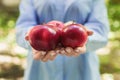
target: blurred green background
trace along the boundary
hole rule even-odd
[[[20,0],[0,0],[0,80],[22,80],[23,74],[24,69],[26,65],[25,61],[26,57],[27,51],[22,48],[18,46],[17,45],[15,41],[15,25],[17,17],[19,16],[18,7]],[[106,5],[108,9],[109,20],[110,24],[111,30],[109,34],[109,42],[107,46],[98,50],[96,53],[99,55],[100,61],[100,68],[102,80],[120,80],[120,0],[106,0]]]

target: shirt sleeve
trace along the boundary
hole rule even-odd
[[[91,36],[89,36],[87,44],[87,52],[94,51],[95,51],[100,48],[104,47],[107,43],[108,39],[109,28],[109,24],[108,19],[107,12],[104,0],[94,0],[93,4],[92,5],[91,14],[90,12],[87,22],[83,25],[85,26],[90,30],[91,30],[95,33]]]
[[[33,26],[37,25],[36,17],[35,10],[32,3],[32,0],[21,0],[19,8],[20,14],[18,19],[16,23],[16,40],[19,46],[23,47],[23,48],[27,49],[29,46],[28,42],[25,40],[25,35],[29,28],[33,27]]]

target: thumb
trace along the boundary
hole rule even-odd
[[[93,35],[93,31],[89,30],[87,30],[87,32],[88,36],[89,36]]]
[[[29,41],[27,40],[29,40],[29,36],[27,34],[25,37],[25,40]]]
[[[28,42],[29,38],[29,35],[31,31],[33,28],[34,27],[30,27],[28,30],[28,31],[25,36],[25,38]]]

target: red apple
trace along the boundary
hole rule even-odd
[[[62,43],[64,47],[73,47],[71,48],[82,47],[84,44],[85,46],[85,44],[87,41],[87,36],[88,38],[87,32],[83,25],[75,23],[73,23],[68,25],[63,29],[62,38]]]
[[[46,25],[38,25],[34,27],[30,32],[29,36],[30,44],[34,49],[38,50],[42,50],[46,51],[50,50],[55,49],[59,38],[59,35],[57,35],[57,32],[53,29]]]

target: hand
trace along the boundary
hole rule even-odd
[[[47,51],[38,51],[34,49],[32,49],[33,54],[33,58],[36,60],[40,60],[44,62],[46,62],[50,60],[53,61],[56,57],[58,55],[57,51],[54,50],[46,52]]]
[[[49,60],[54,60],[57,55],[59,51],[58,47],[56,50],[48,51],[40,51],[36,50],[33,48],[32,47],[33,58],[36,60],[40,60],[44,62],[47,62]],[[29,34],[32,29],[31,27],[26,34],[25,38],[28,42],[29,40]]]
[[[85,53],[86,51],[86,46],[85,45],[82,47],[78,47],[74,49],[70,47],[62,48],[61,48],[60,52],[62,55],[71,56],[77,57],[78,56],[81,54]]]

